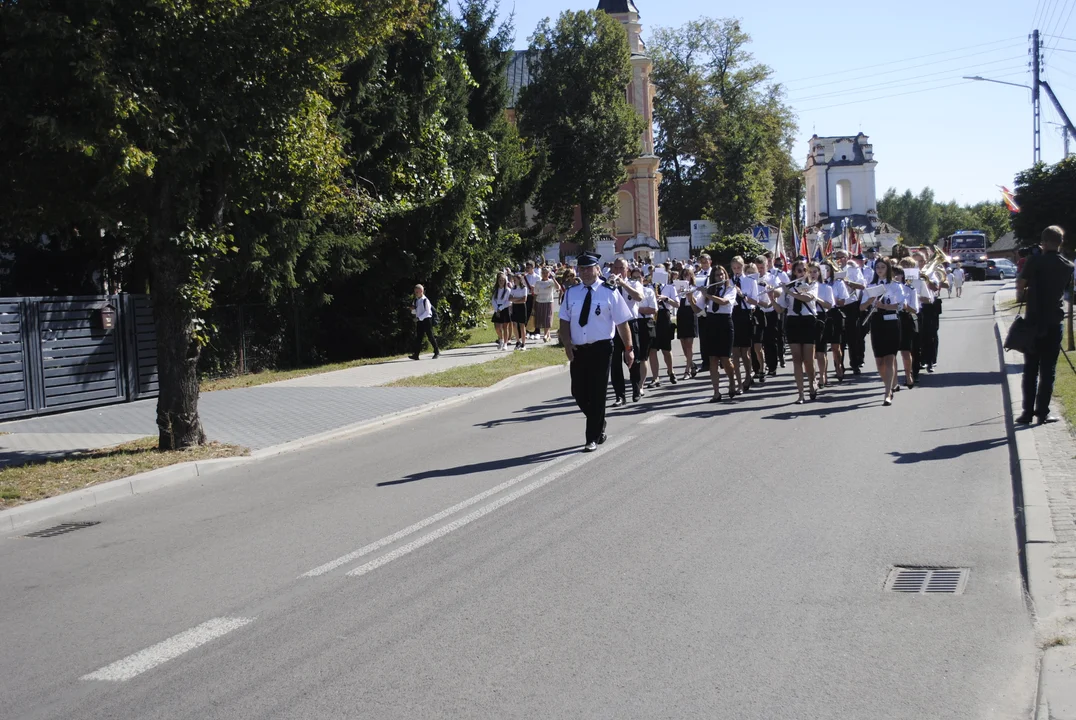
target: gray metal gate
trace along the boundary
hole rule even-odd
[[[156,343],[149,297],[123,294],[116,296],[92,296],[17,298],[0,298],[0,420],[151,397],[157,393]],[[115,313],[111,328],[104,320],[101,311],[106,309]]]

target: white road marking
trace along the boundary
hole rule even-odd
[[[651,414],[639,423],[643,425],[659,424],[673,416],[667,413],[665,414]]]
[[[414,541],[375,559],[347,573],[348,577],[359,577],[412,552],[450,533],[559,478],[617,448],[635,439],[635,436],[627,436],[616,441],[607,443],[596,452],[587,454],[535,481]]]
[[[480,502],[548,469],[572,456],[564,455],[546,461],[512,479],[465,500],[392,534],[320,566],[302,575],[301,577],[314,577],[322,575],[397,541],[445,518]]]
[[[129,680],[146,671],[176,658],[185,653],[252,622],[255,618],[231,617],[212,619],[200,625],[113,663],[82,677],[81,680],[122,681]]]

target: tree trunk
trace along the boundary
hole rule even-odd
[[[592,228],[591,217],[582,206],[580,206],[582,243],[583,250],[587,252],[591,252],[597,247],[592,232]]]
[[[170,184],[161,172],[156,180],[154,211],[150,221],[150,261],[151,287],[157,343],[159,390],[157,413],[160,450],[180,449],[204,444],[206,440],[198,412],[199,388],[197,370],[200,346],[194,337],[194,315],[189,301],[183,297],[183,287],[189,280],[189,260],[171,239],[175,233]]]

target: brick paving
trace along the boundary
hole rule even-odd
[[[492,343],[447,351],[435,362],[427,352],[420,361],[397,360],[252,387],[203,393],[198,406],[205,430],[211,440],[241,445],[255,450],[300,439],[413,408],[469,392],[467,388],[407,387],[395,388],[379,387],[394,380],[492,360],[512,352],[498,351]],[[158,432],[155,421],[156,398],[141,401],[73,411],[59,414],[0,423],[0,467],[48,457],[58,457],[80,450],[106,447]]]
[[[1050,510],[1056,540],[1053,556],[1055,574],[1059,589],[1058,606],[1068,610],[1070,615],[1076,618],[1076,438],[1067,424],[1063,422],[1034,428],[1035,439],[1045,475]]]

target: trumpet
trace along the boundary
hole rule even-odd
[[[928,280],[933,280],[934,276],[941,272],[941,279],[944,280],[944,274],[943,267],[945,263],[951,262],[951,257],[942,252],[937,246],[934,246],[934,254],[931,259],[920,272],[921,277]]]

